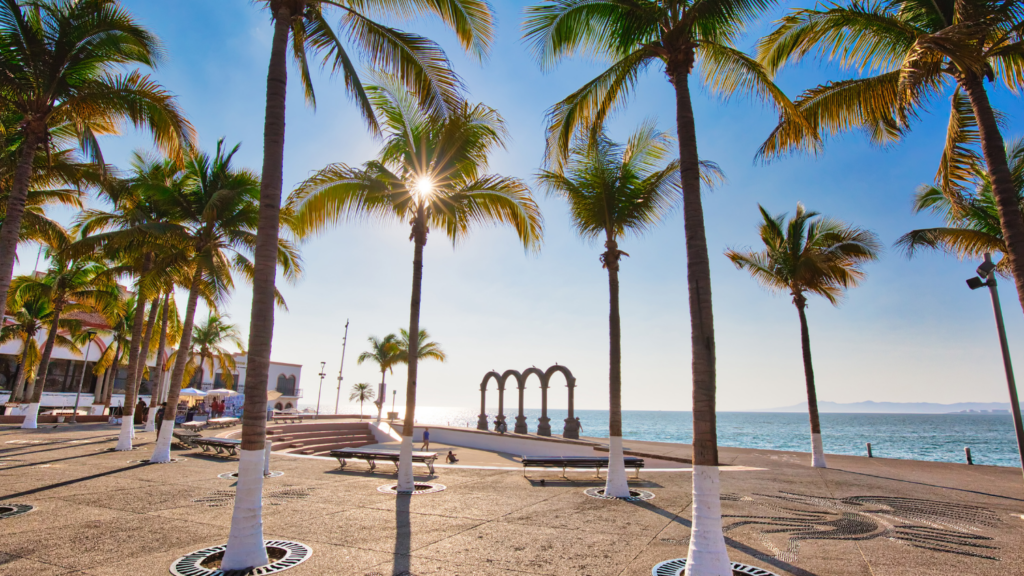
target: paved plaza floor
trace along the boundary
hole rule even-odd
[[[630,485],[656,494],[646,502],[605,501],[583,495],[585,488],[604,485],[592,472],[531,471],[527,479],[510,455],[493,456],[484,467],[438,467],[433,477],[419,467],[417,480],[442,483],[446,491],[401,497],[377,492],[379,486],[394,482],[393,467],[385,462],[372,474],[359,462],[340,472],[334,460],[273,455],[271,468],[285,473],[264,483],[265,538],[300,541],[313,549],[310,560],[286,572],[290,576],[321,574],[363,576],[621,575],[648,576],[658,562],[686,556],[690,530],[691,478],[687,468],[645,473]],[[722,448],[722,505],[730,558],[783,576],[1024,575],[1024,480],[1018,469],[981,466],[829,456],[829,469],[811,469],[808,454]],[[0,426],[0,506],[14,503],[35,506],[28,514],[0,519],[0,574],[22,576],[73,574],[142,576],[166,575],[173,561],[195,550],[227,542],[235,485],[217,474],[235,471],[238,461],[175,449],[176,464],[150,465],[130,461],[148,458],[155,434],[139,433],[135,452],[112,452],[117,428],[96,424],[23,431],[11,426]],[[647,453],[688,458],[689,446],[626,441]]]

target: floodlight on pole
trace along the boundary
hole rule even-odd
[[[320,406],[320,402],[322,394],[322,390],[323,380],[326,375],[324,371],[325,366],[327,362],[321,362],[320,382],[319,384],[318,399],[316,413],[314,420],[319,417]]]
[[[345,326],[345,331],[343,339],[343,347],[341,361],[341,365],[339,369],[335,412],[336,416],[339,412],[340,394],[342,384],[345,353],[347,346],[347,336],[349,325],[349,321],[347,318]]]
[[[1024,429],[1011,361],[1002,313],[997,290],[997,282],[994,273],[996,266],[992,261],[990,252],[984,254],[985,261],[976,269],[978,277],[973,277],[967,280],[968,286],[973,290],[986,286],[989,287],[997,328],[1008,387],[1018,449],[1022,472],[1024,472]]]

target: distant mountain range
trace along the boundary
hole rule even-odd
[[[1008,413],[1010,409],[1010,403],[990,402],[966,402],[949,404],[929,403],[925,402],[917,403],[881,402],[866,401],[853,403],[819,402],[818,407],[820,413],[891,413],[914,414],[943,414],[964,412],[997,411]],[[754,410],[751,412],[807,412],[806,402],[790,406],[767,409]]]

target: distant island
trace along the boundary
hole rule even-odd
[[[818,407],[820,413],[875,413],[904,414],[1010,414],[1010,403],[988,402],[968,402],[948,404],[931,403],[923,402],[919,403],[879,402],[868,401],[851,403],[843,403],[820,401]],[[750,412],[807,412],[807,403],[799,403],[794,405],[767,409],[754,410]]]

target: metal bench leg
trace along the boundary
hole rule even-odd
[[[638,465],[635,469],[635,478],[638,479],[640,478],[639,473],[640,475],[640,468]]]
[[[368,459],[369,469],[371,472],[375,470],[376,465],[375,463],[375,459],[370,458],[372,459]]]
[[[433,461],[428,461],[426,462],[430,473],[432,475],[434,474]]]

